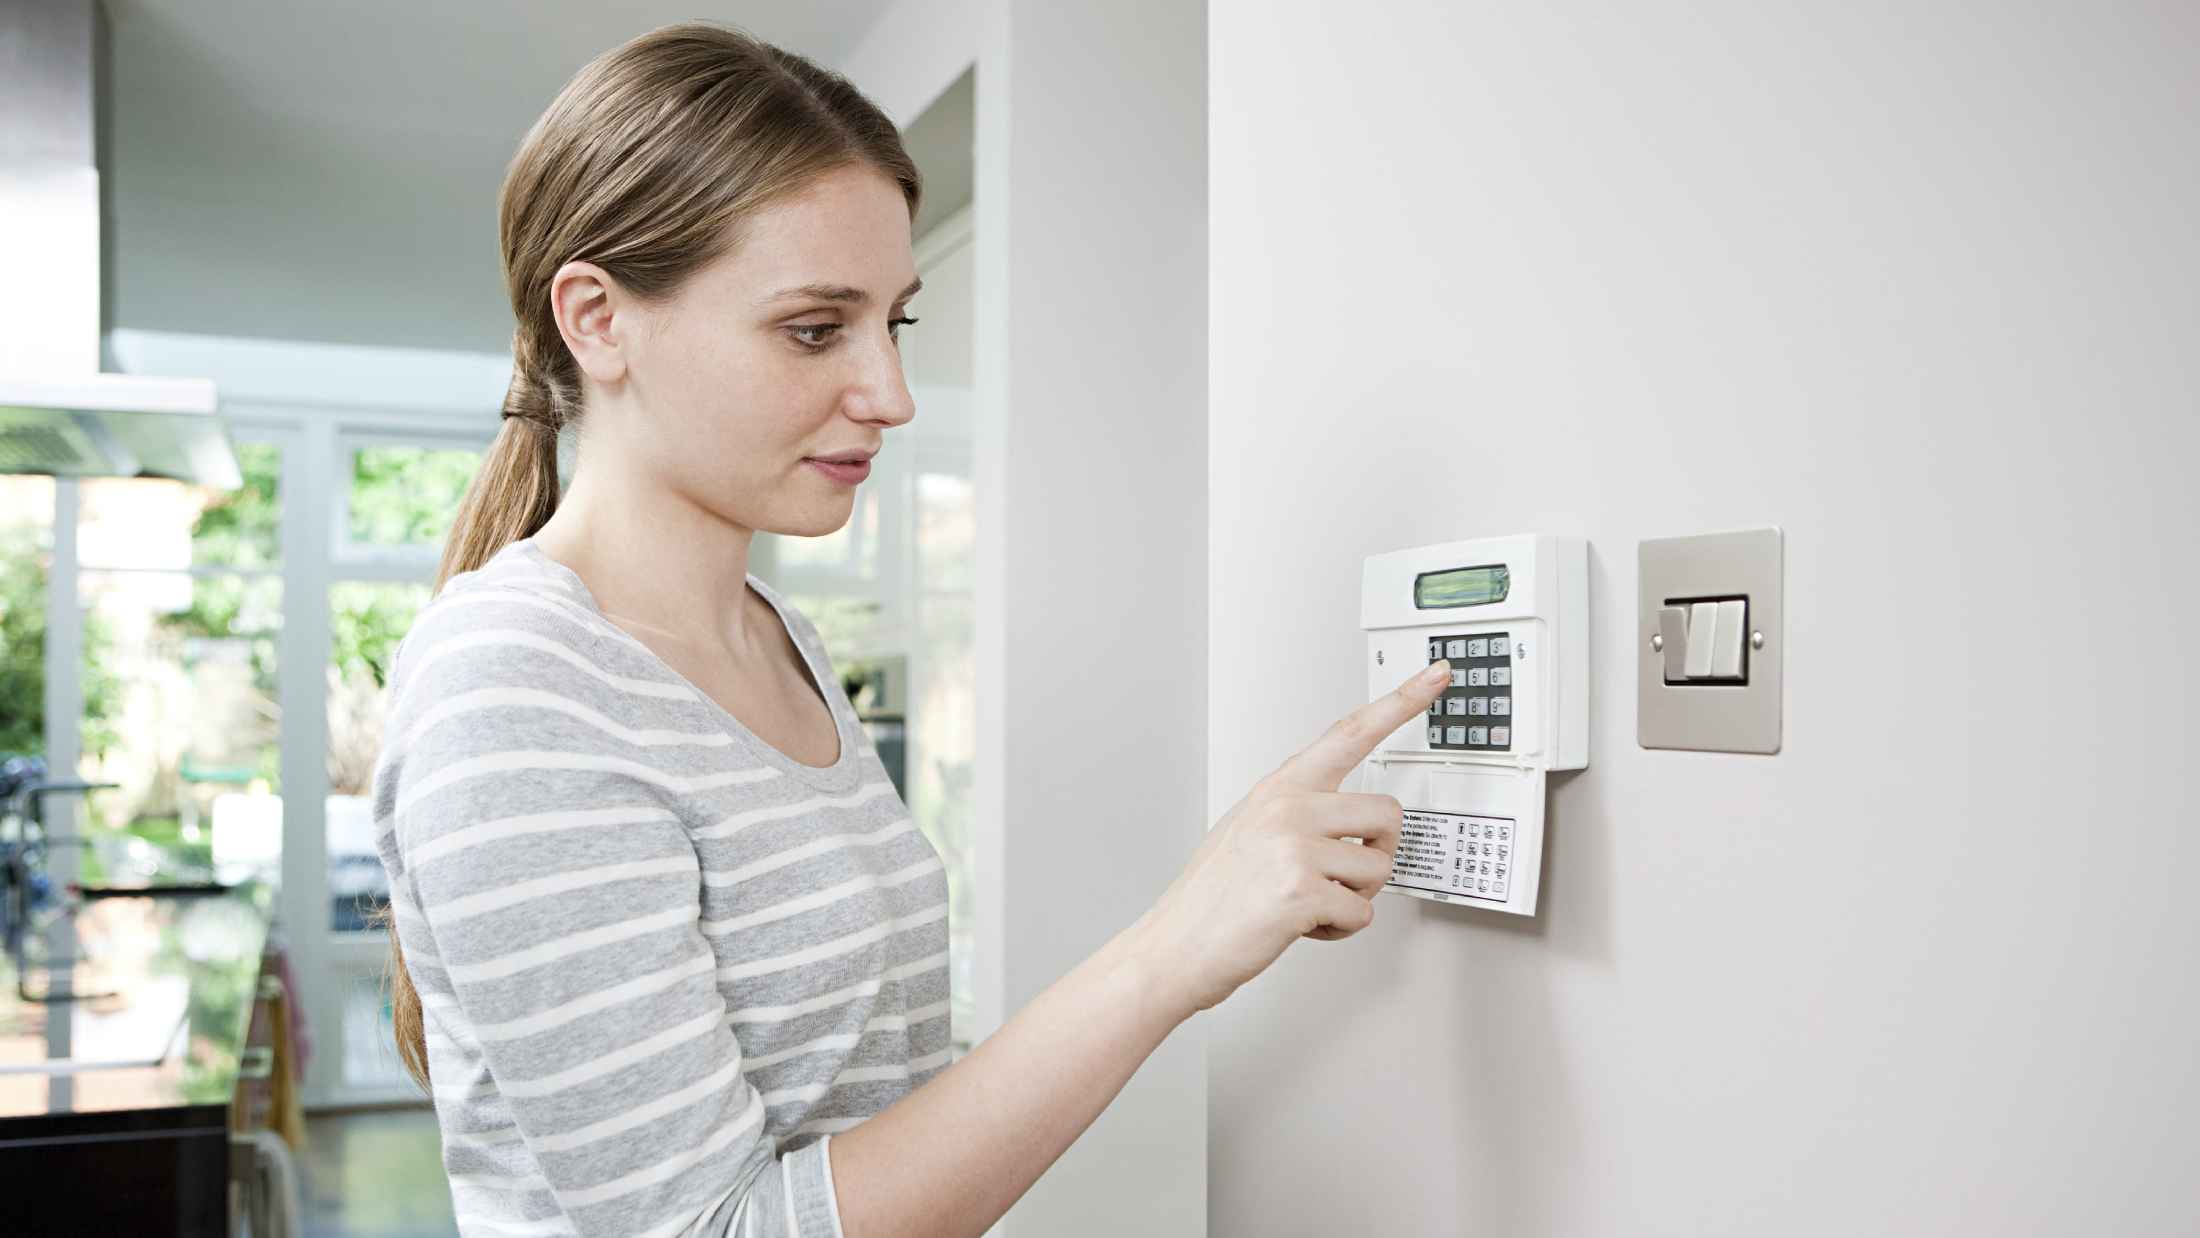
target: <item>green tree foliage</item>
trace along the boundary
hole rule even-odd
[[[0,529],[0,752],[38,754],[45,752],[44,673],[49,548],[41,525],[20,523]],[[83,743],[87,751],[102,752],[115,741],[111,720],[118,707],[121,684],[108,665],[112,637],[96,615],[88,615],[84,633],[84,663],[81,681],[84,703]]]

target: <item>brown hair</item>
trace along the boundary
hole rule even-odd
[[[503,271],[516,320],[513,379],[505,397],[503,425],[455,515],[434,586],[484,564],[500,549],[541,529],[558,503],[557,432],[582,414],[579,372],[551,314],[552,277],[569,260],[594,262],[629,292],[649,301],[673,296],[688,277],[738,244],[740,221],[834,169],[871,165],[899,184],[914,217],[922,182],[893,122],[840,75],[721,23],[686,22],[655,29],[599,56],[575,74],[529,131],[507,170],[498,203]],[[389,931],[389,978],[398,1051],[409,1073],[427,1090],[428,1066],[421,1009],[388,908],[376,917]]]

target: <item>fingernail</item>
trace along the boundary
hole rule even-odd
[[[1439,661],[1429,666],[1420,674],[1419,679],[1425,683],[1435,683],[1444,680],[1448,675],[1448,661]]]

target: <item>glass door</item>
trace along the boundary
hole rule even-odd
[[[317,964],[308,980],[332,1050],[309,1078],[307,1103],[352,1104],[420,1097],[394,1051],[388,990],[386,933],[371,924],[387,901],[387,882],[374,843],[371,783],[382,740],[390,668],[398,644],[431,596],[443,540],[486,447],[486,439],[354,430],[333,435],[334,484],[326,490],[325,581],[314,584],[327,643],[321,679],[325,724],[319,739],[324,776],[312,874],[320,902],[309,913],[317,940]]]

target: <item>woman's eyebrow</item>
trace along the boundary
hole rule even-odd
[[[764,305],[786,300],[811,299],[859,304],[865,304],[871,299],[865,290],[850,286],[815,283],[782,290],[761,299],[757,304]],[[900,293],[896,301],[906,300],[922,289],[923,282],[920,276]]]

